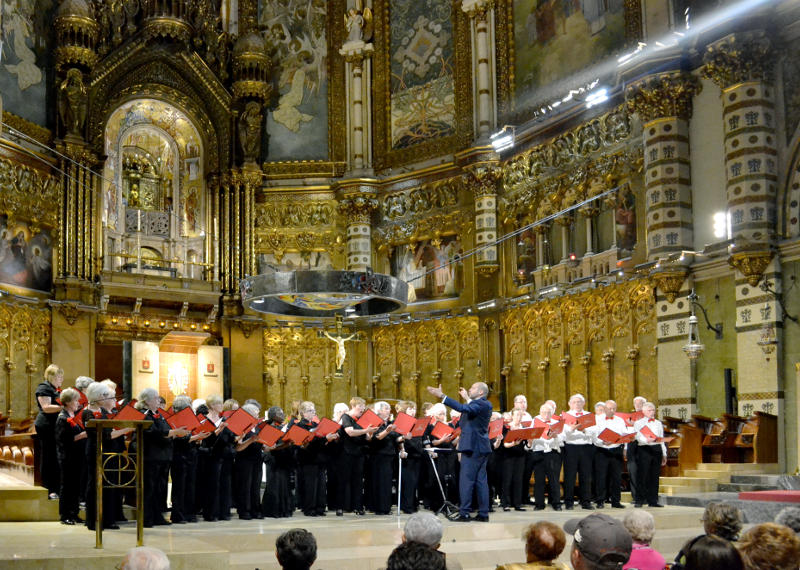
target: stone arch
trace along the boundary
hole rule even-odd
[[[776,231],[784,237],[795,237],[800,236],[800,128],[792,140],[791,151],[787,158],[788,167],[785,178],[785,182],[782,190],[777,198],[780,217],[777,221]]]

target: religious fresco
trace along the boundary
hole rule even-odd
[[[407,148],[423,141],[439,138],[454,134],[456,129],[453,34],[452,15],[452,3],[448,0],[419,0],[414,2],[393,2],[390,9],[391,111],[391,146],[395,149]]]
[[[47,102],[46,76],[44,66],[48,51],[47,39],[50,33],[52,11],[56,3],[52,0],[6,0],[0,3],[2,14],[2,64],[0,64],[0,91],[2,95],[3,107],[6,111],[43,126],[46,124]]]
[[[606,58],[625,46],[624,0],[515,0],[513,30],[516,94],[518,100],[531,95],[538,88],[556,82]]]
[[[25,222],[15,221],[10,221],[7,215],[1,215],[0,220],[0,282],[14,286],[42,291],[49,291],[51,287],[52,275],[52,247],[53,241],[49,231],[34,228]]]
[[[629,189],[618,196],[614,214],[616,233],[616,243],[618,248],[626,252],[632,252],[636,244],[636,210],[635,197],[632,191]]]
[[[274,81],[278,89],[277,106],[269,111],[266,119],[268,138],[266,161],[296,160],[319,160],[328,158],[328,142],[327,125],[328,121],[327,46],[326,26],[327,12],[325,0],[284,0],[280,2],[258,1],[258,24],[268,43],[275,50],[272,54]]]
[[[459,236],[447,236],[442,238],[425,240],[411,244],[405,244],[395,247],[390,257],[391,274],[409,284],[409,303],[422,300],[457,296],[463,284],[462,267],[458,262],[463,253],[463,248]]]
[[[257,266],[259,274],[271,271],[317,270],[334,270],[333,263],[329,252],[315,251],[313,252],[286,252],[281,255],[277,255],[270,253],[257,255]]]

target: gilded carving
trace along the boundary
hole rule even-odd
[[[751,287],[756,287],[761,279],[765,270],[766,270],[775,254],[774,250],[747,250],[733,253],[728,260],[729,264],[737,269],[745,278]]]
[[[388,194],[381,198],[380,211],[382,218],[386,220],[395,220],[426,215],[432,210],[453,208],[459,204],[460,178],[457,177],[439,181],[418,187]]]
[[[659,118],[676,117],[688,121],[692,115],[692,98],[701,91],[702,87],[698,79],[689,73],[683,72],[668,72],[647,77],[629,86],[626,93],[628,106],[630,111],[638,114],[644,124]]]
[[[358,194],[351,197],[347,197],[339,202],[338,210],[344,217],[348,223],[370,223],[372,212],[378,209],[379,205],[378,200],[371,194],[363,195]]]
[[[52,232],[57,232],[58,224],[58,207],[60,196],[60,186],[57,178],[46,174],[40,170],[0,157],[0,211],[8,216],[10,220],[24,220],[29,222],[31,229],[35,231],[42,226],[50,228]]]
[[[313,201],[307,199],[303,201],[275,202],[271,201],[257,204],[255,211],[255,221],[257,229],[267,229],[277,227],[290,228],[288,227],[303,228],[335,225],[335,203],[331,201]]]
[[[667,298],[668,302],[673,303],[681,289],[688,272],[687,268],[676,268],[678,269],[660,270],[654,271],[650,276],[653,286],[659,290]]]
[[[774,69],[777,59],[770,40],[763,30],[731,34],[707,46],[704,58],[705,66],[702,71],[704,77],[711,79],[715,84],[724,89],[733,85],[749,81],[764,81],[771,84],[774,80]]]

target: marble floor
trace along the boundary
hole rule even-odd
[[[267,570],[279,569],[274,556],[274,541],[282,531],[300,526],[313,532],[318,542],[318,559],[313,569],[342,570],[352,569],[365,570],[384,567],[388,556],[401,539],[402,528],[408,516],[355,516],[310,518],[297,514],[293,518],[240,521],[234,516],[231,521],[178,525],[145,529],[144,544],[165,550],[176,570],[256,569]],[[135,524],[128,522],[120,530],[104,532],[104,550],[95,550],[95,534],[80,526],[64,526],[57,522],[0,522],[0,568],[36,570],[114,568],[136,541]],[[580,509],[570,512],[493,512],[489,523],[453,523],[442,518],[445,529],[442,549],[460,562],[465,569],[493,569],[500,563],[524,560],[522,533],[526,525],[539,520],[550,520],[560,525],[570,518],[584,516],[589,513]],[[701,507],[668,506],[662,509],[650,509],[656,518],[657,530],[654,545],[669,561],[686,540],[701,533]],[[621,519],[626,511],[604,509],[606,513]],[[567,562],[570,545],[569,541],[561,559]]]

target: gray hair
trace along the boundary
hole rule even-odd
[[[172,409],[176,412],[180,411],[192,405],[192,401],[189,396],[185,395],[180,395],[175,398],[172,404]]]
[[[241,408],[248,413],[253,417],[258,418],[260,414],[260,409],[255,404],[249,403],[245,403]]]
[[[374,404],[374,408],[376,412],[382,409],[388,408],[391,412],[391,406],[385,401],[379,401]]]
[[[132,548],[128,552],[126,558],[121,568],[124,570],[170,570],[170,561],[164,552],[156,548],[144,546]]]
[[[75,388],[83,392],[85,391],[90,384],[94,383],[93,379],[87,376],[78,376],[75,381]]]
[[[443,403],[439,402],[433,405],[428,411],[428,416],[433,416],[438,415],[444,413],[445,415],[447,410]]]
[[[243,407],[246,405],[250,404],[256,406],[258,409],[260,414],[261,405],[259,401],[255,399],[250,398],[245,401]],[[258,415],[258,414],[259,413],[255,414]]]
[[[151,387],[147,387],[142,390],[139,395],[138,400],[140,402],[144,402],[150,399],[157,398],[160,396],[157,390]]]
[[[782,509],[775,517],[775,523],[789,527],[796,533],[800,533],[800,507],[794,507],[790,506]]]
[[[220,406],[223,402],[223,401],[222,397],[216,394],[215,394],[208,396],[206,399],[206,404],[210,407],[213,405],[220,404]]]
[[[654,517],[649,512],[637,509],[628,513],[625,517],[623,523],[626,529],[634,541],[642,544],[649,545],[652,540],[655,533],[655,526]]]
[[[105,385],[114,393],[116,393],[117,385],[115,382],[110,379],[105,379],[100,382],[100,383]]]
[[[113,394],[109,388],[104,384],[95,382],[88,386],[86,394],[87,398],[90,403],[96,403],[108,396],[113,396]]]
[[[579,393],[577,393],[572,395],[569,399],[570,403],[573,399],[579,399],[585,406],[586,401],[584,396]]]
[[[443,534],[442,522],[432,513],[423,512],[419,512],[410,516],[404,527],[404,534],[406,541],[422,543],[430,547],[434,547],[440,544]]]

